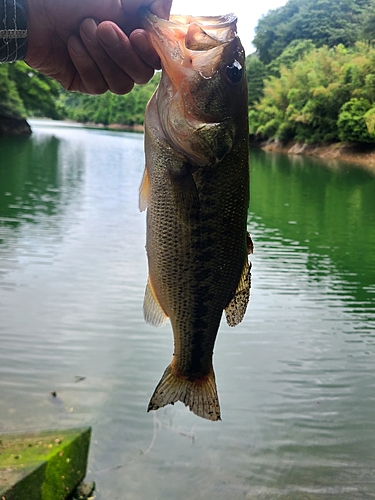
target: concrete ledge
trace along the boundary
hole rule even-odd
[[[0,500],[65,500],[85,477],[87,465],[87,460],[91,434],[91,428],[57,431],[49,431],[30,434],[0,434]]]

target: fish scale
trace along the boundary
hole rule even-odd
[[[235,31],[235,17],[187,19],[190,24],[183,26],[186,19],[173,16],[169,22],[147,13],[143,20],[144,27],[149,31],[152,42],[162,61],[162,76],[159,86],[147,107],[145,119],[145,143],[146,167],[140,191],[140,207],[147,210],[147,237],[146,244],[149,272],[144,304],[145,319],[157,327],[170,318],[174,337],[174,349],[172,361],[165,371],[149,403],[149,411],[180,400],[199,416],[212,420],[220,420],[221,416],[212,361],[214,346],[224,308],[231,327],[241,321],[245,312],[250,292],[250,270],[247,253],[247,212],[249,200],[249,179],[247,89],[245,72],[242,79],[230,80],[232,68],[244,67],[244,52]],[[188,49],[181,34],[184,30],[192,35],[189,25],[198,22],[202,26],[194,32],[194,51]]]

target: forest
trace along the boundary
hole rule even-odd
[[[104,125],[115,124],[132,126],[143,123],[145,108],[148,101],[155,89],[160,78],[160,73],[156,73],[152,79],[145,85],[134,87],[133,91],[125,95],[118,95],[108,92],[102,95],[96,96],[87,95],[65,91],[57,82],[28,67],[22,60],[14,63],[0,65],[0,115],[22,117],[45,117],[55,119],[69,119],[85,123],[89,122]]]
[[[375,0],[289,0],[284,6],[270,11],[258,21],[253,42],[255,51],[246,58],[249,87],[249,113],[251,134],[260,139],[293,140],[306,143],[337,141],[375,142]],[[105,125],[116,124],[133,126],[143,123],[145,107],[156,87],[161,73],[157,73],[147,85],[137,86],[129,94],[121,96],[107,92],[99,97],[67,92],[54,81],[31,69],[23,62],[0,65],[0,114],[23,117],[48,117],[54,119],[68,119]]]
[[[289,0],[285,6],[271,11],[259,20],[253,43],[257,51],[246,59],[249,82],[249,113],[251,134],[262,139],[293,140],[307,144],[340,141],[349,141],[366,143],[375,142],[375,0]]]

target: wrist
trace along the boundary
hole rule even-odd
[[[17,60],[24,59],[27,49],[27,20],[25,0],[5,0],[0,3],[0,62],[12,62]]]

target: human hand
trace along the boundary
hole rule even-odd
[[[146,83],[152,76],[155,69],[159,68],[159,59],[149,42],[148,34],[144,30],[139,29],[138,10],[141,6],[146,6],[159,17],[168,18],[172,0],[79,0],[63,0],[26,0],[28,11],[28,48],[25,59],[30,66],[59,81],[65,89],[98,95],[108,90],[121,94],[129,92],[135,83]]]

